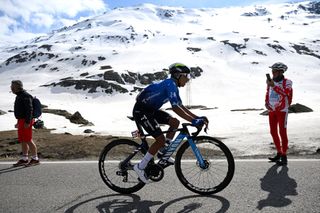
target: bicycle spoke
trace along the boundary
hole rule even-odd
[[[225,145],[220,145],[223,143],[216,140],[208,137],[200,137],[195,140],[196,145],[200,152],[206,166],[205,168],[201,168],[190,146],[186,145],[179,151],[178,158],[175,160],[179,160],[178,164],[176,165],[176,169],[179,179],[186,187],[192,191],[202,194],[211,194],[220,191],[228,185],[232,178],[234,169],[234,163],[232,155]]]
[[[131,156],[137,148],[138,144],[130,140],[121,139],[114,141],[107,145],[103,151],[100,156],[99,163],[99,168],[100,174],[104,182],[112,189],[118,192],[123,193],[130,193],[134,192],[138,190],[145,185],[139,181],[137,175],[132,169],[132,164],[140,161],[143,156],[141,152],[136,153],[132,159],[131,158],[129,162],[125,163],[124,160]]]

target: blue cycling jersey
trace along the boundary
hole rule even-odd
[[[160,109],[162,105],[169,101],[170,101],[171,105],[174,106],[179,106],[183,104],[179,95],[179,91],[175,81],[173,79],[169,78],[158,83],[151,84],[141,91],[141,92],[137,97],[137,101],[141,102],[141,103],[145,104],[153,109]]]

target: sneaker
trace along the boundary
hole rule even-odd
[[[13,164],[13,168],[14,167],[24,166],[28,164],[28,160],[26,160],[20,159],[17,163]]]
[[[40,164],[40,161],[39,160],[31,159],[29,163],[24,166],[28,166],[26,167],[38,165]]]
[[[284,155],[282,156],[281,156],[279,160],[277,162],[278,165],[282,166],[283,165],[287,165],[288,160],[287,162],[287,157],[288,156]]]
[[[267,159],[271,160],[268,162],[276,162],[280,160],[281,154],[280,153],[276,153],[278,154],[274,157],[270,157]]]
[[[133,168],[135,172],[136,172],[138,176],[140,181],[146,184],[150,183],[149,182],[148,178],[146,177],[145,172],[144,170],[138,168],[138,164],[135,164]]]

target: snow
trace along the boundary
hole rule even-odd
[[[63,117],[44,113],[42,117],[47,128],[53,129],[52,133],[63,133],[82,134],[85,129],[93,129],[95,134],[129,136],[135,128],[134,123],[125,117],[131,113],[137,93],[129,94],[121,94],[89,93],[71,88],[54,87],[56,88],[40,87],[66,77],[77,79],[81,73],[87,72],[91,75],[102,73],[99,69],[101,65],[111,65],[113,70],[119,73],[134,72],[147,73],[160,71],[175,62],[181,62],[193,67],[198,66],[204,70],[201,76],[191,81],[189,97],[185,88],[179,89],[185,105],[190,96],[190,104],[201,105],[218,109],[206,110],[192,110],[195,114],[208,117],[210,121],[209,135],[223,138],[223,142],[239,155],[274,154],[268,123],[268,117],[259,115],[262,111],[231,112],[231,109],[264,108],[264,98],[266,90],[265,73],[270,72],[269,66],[275,62],[282,61],[289,66],[286,76],[293,81],[294,96],[293,103],[301,103],[313,109],[313,113],[289,114],[288,125],[289,146],[313,152],[319,147],[320,117],[320,85],[319,58],[307,55],[298,55],[291,44],[305,45],[316,54],[320,55],[319,41],[314,41],[319,38],[320,16],[310,19],[305,11],[299,10],[296,14],[286,13],[297,9],[298,4],[280,4],[262,5],[270,13],[263,16],[250,17],[240,16],[246,12],[256,12],[255,7],[237,7],[214,9],[193,9],[175,8],[145,4],[140,7],[119,8],[73,26],[44,36],[40,42],[31,42],[35,49],[44,44],[53,44],[51,53],[57,54],[60,58],[48,60],[43,56],[40,61],[32,61],[23,65],[16,64],[5,66],[2,62],[24,50],[22,49],[10,51],[10,46],[0,48],[0,109],[4,111],[12,110],[15,97],[10,91],[10,82],[14,79],[21,79],[26,89],[51,109],[62,109],[72,113],[79,111],[84,118],[92,122],[95,126],[83,127],[71,123]],[[12,112],[0,116],[0,131],[14,129],[15,120]],[[99,56],[107,57],[105,61],[100,62],[93,66],[81,66],[83,55],[89,60],[95,60]],[[130,38],[131,34],[136,34],[134,39],[127,43],[114,39],[106,39],[105,36],[124,36]],[[229,39],[229,43],[245,44],[246,48],[236,52],[232,47],[221,42]],[[266,44],[280,45],[286,50],[278,53]],[[48,68],[37,71],[33,69],[44,63],[48,63]],[[188,52],[187,47],[201,48],[200,52]],[[58,59],[75,57],[75,59],[58,63]],[[90,40],[90,36],[101,35],[98,39]],[[83,46],[82,50],[75,51],[74,46]],[[49,70],[55,66],[60,69],[56,72]],[[263,52],[266,56],[256,54],[255,50]],[[174,16],[165,17],[166,10]],[[285,15],[285,19],[280,19],[281,15]],[[148,35],[148,40],[142,35]],[[206,38],[213,37],[214,41]],[[168,104],[162,108],[169,108]],[[32,48],[25,51],[31,52]],[[42,49],[38,51],[47,52]]]

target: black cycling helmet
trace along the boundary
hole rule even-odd
[[[279,70],[285,72],[288,68],[286,64],[285,66],[285,64],[281,62],[276,62],[278,63],[274,63],[274,64],[268,68],[271,68],[273,70]]]
[[[174,63],[169,66],[169,73],[170,73],[172,78],[178,79],[179,78],[181,74],[190,74],[191,72],[191,70],[185,65],[181,63]]]

